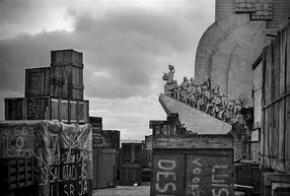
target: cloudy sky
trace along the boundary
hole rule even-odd
[[[84,63],[85,99],[90,99],[90,115],[103,117],[103,125],[105,129],[120,129],[122,139],[144,139],[144,134],[149,135],[152,131],[148,129],[149,120],[162,120],[167,117],[158,101],[159,93],[163,91],[162,73],[167,71],[168,64],[174,65],[176,69],[176,77],[180,83],[183,76],[194,76],[194,58],[199,39],[208,26],[214,21],[214,0],[0,0],[0,115],[0,119],[4,119],[4,97],[24,97],[24,84],[25,68],[49,66],[50,60],[50,51],[58,49],[74,49],[83,53]]]

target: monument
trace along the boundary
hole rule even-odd
[[[216,0],[215,21],[204,33],[200,39],[196,54],[195,63],[195,79],[203,81],[210,77],[219,84],[220,88],[229,98],[234,99],[242,98],[246,107],[252,107],[252,99],[251,95],[253,76],[253,72],[250,65],[255,61],[256,57],[260,55],[262,48],[269,44],[273,36],[275,36],[277,31],[282,28],[287,24],[290,13],[290,1],[286,0],[279,0],[275,1],[265,0]]]
[[[169,72],[164,74],[162,79],[166,82],[164,86],[164,94],[160,94],[159,100],[163,108],[167,114],[178,113],[180,121],[182,122],[189,131],[206,134],[227,134],[231,129],[231,124],[237,122],[241,107],[241,101],[235,100],[231,100],[223,93],[219,90],[219,86],[210,79],[208,79],[202,83],[197,81],[192,78],[189,80],[185,76],[180,86],[174,78],[174,74],[175,70],[174,66],[170,65],[168,66]]]

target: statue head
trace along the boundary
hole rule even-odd
[[[202,90],[201,86],[197,86],[197,88],[196,89],[198,93],[202,93]]]
[[[243,115],[239,114],[238,113],[236,118],[238,119],[236,119],[239,124],[245,124],[245,121]]]
[[[168,69],[171,71],[175,71],[175,69],[173,65],[168,65]]]
[[[231,110],[233,109],[234,103],[233,105],[233,100],[229,100],[228,103],[228,109]]]
[[[211,85],[211,81],[209,77],[208,79],[204,81],[204,85],[206,85],[208,87],[212,86]]]
[[[238,100],[234,100],[234,105],[240,107],[241,107],[241,102]]]

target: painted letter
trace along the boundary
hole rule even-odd
[[[216,170],[221,169],[219,170],[224,170],[228,168],[228,166],[226,165],[214,165],[212,169],[212,183],[226,183],[225,177],[226,178],[230,177],[229,176],[227,173],[227,171],[221,172],[219,173],[221,174],[217,174]],[[217,179],[218,178],[220,179]],[[225,179],[222,179],[223,178]]]
[[[200,168],[196,168],[194,169],[193,170],[193,174],[200,174],[201,173],[201,169]]]
[[[201,167],[203,165],[199,162],[200,160],[200,158],[197,158],[191,162],[193,163],[191,164],[195,164]]]
[[[158,159],[158,166],[160,169],[167,170],[173,170],[176,166],[176,161],[174,160],[164,160],[160,159],[159,161]],[[168,166],[165,166],[166,165]]]
[[[65,196],[68,196],[69,195],[66,189],[67,185],[66,183],[64,186],[64,190]]]
[[[70,196],[74,196],[74,185],[70,184]]]
[[[222,188],[218,190],[218,193],[216,193],[216,189],[212,189],[212,196],[225,196],[229,196],[229,193],[227,189],[223,188]],[[222,193],[226,193],[223,195],[222,194]]]
[[[158,171],[156,175],[156,181],[160,181],[160,175],[166,176],[164,177],[167,178],[171,175],[172,177],[173,175],[173,181],[177,180],[176,179],[176,173],[174,172],[168,172]]]
[[[165,188],[160,188],[159,185],[159,183],[156,183],[156,190],[163,193],[167,191],[171,185],[172,189],[172,191],[176,191],[176,185],[173,183],[166,183],[164,187]]]

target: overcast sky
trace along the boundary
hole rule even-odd
[[[122,139],[144,139],[144,135],[152,134],[149,128],[149,120],[163,120],[167,117],[158,101],[158,96],[163,90],[164,83],[161,78],[163,73],[167,71],[168,64],[174,65],[176,69],[176,77],[180,83],[183,76],[193,77],[194,73],[194,60],[198,42],[206,28],[214,21],[214,0],[65,0],[0,0],[0,119],[4,119],[4,97],[24,97],[24,77],[26,68],[50,66],[50,50],[67,49],[74,49],[83,53],[84,61],[84,67],[85,99],[90,100],[90,115],[103,117],[103,123],[104,129],[120,129]]]

